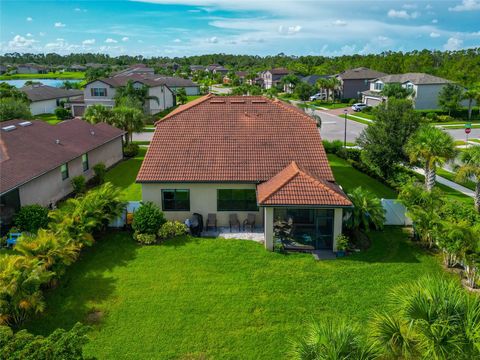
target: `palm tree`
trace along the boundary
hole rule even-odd
[[[457,167],[457,173],[456,180],[462,182],[468,180],[473,179],[475,183],[475,197],[474,199],[475,207],[479,213],[480,211],[480,146],[474,146],[466,149],[461,153],[460,158],[463,164]]]
[[[467,100],[468,100],[468,118],[470,121],[472,113],[472,109],[473,101],[480,98],[480,90],[477,88],[473,88],[468,90],[463,93],[463,98]]]
[[[464,360],[478,358],[480,354],[480,299],[465,292],[458,282],[448,279],[425,277],[411,284],[404,285],[396,289],[389,294],[390,306],[387,312],[376,314],[372,323],[372,338],[387,358],[408,359],[412,358],[435,359],[453,359]]]
[[[125,139],[126,145],[131,141],[133,136],[133,132],[139,132],[143,129],[145,122],[145,117],[142,111],[137,108],[128,107],[124,106],[116,107],[112,110],[113,116],[109,120],[110,124],[127,132]]]
[[[348,195],[354,206],[352,213],[346,225],[352,230],[357,231],[362,228],[367,232],[369,231],[372,225],[375,229],[379,229],[383,228],[385,217],[385,211],[381,203],[380,199],[361,187],[357,187],[350,193]]]
[[[283,86],[284,91],[288,93],[292,92],[292,91],[299,82],[299,78],[295,75],[294,74],[290,74],[285,76],[281,79],[281,83]]]
[[[335,100],[336,91],[338,90],[341,84],[341,81],[335,77],[330,77],[332,78],[329,78],[327,83],[328,87],[332,92],[332,100]]]
[[[124,106],[135,107],[143,110],[145,105],[148,100],[155,100],[159,105],[159,99],[155,96],[149,96],[149,87],[145,85],[138,87],[134,86],[134,82],[130,79],[125,86],[120,87],[116,89],[115,98],[115,102],[116,106]]]
[[[389,84],[386,84],[381,92],[380,92],[382,96],[384,96],[388,98],[407,99],[409,97],[413,97],[415,93],[413,89],[410,89],[402,86],[401,84],[397,83],[393,83]]]
[[[103,122],[109,123],[112,116],[112,112],[110,108],[108,108],[103,105],[99,104],[88,106],[84,114],[84,119],[88,122],[92,124]]]
[[[436,180],[436,166],[442,164],[448,160],[453,159],[456,154],[454,140],[451,135],[435,127],[428,125],[424,125],[417,130],[410,138],[405,146],[405,150],[412,162],[423,161],[424,163],[425,179],[425,186],[428,191],[431,191],[435,184]]]
[[[328,101],[329,99],[330,83],[328,78],[319,78],[316,83],[316,85],[320,91],[326,90],[326,99],[324,100]]]
[[[328,320],[325,322],[312,324],[306,336],[301,340],[295,343],[291,354],[291,358],[299,360],[325,360],[329,359],[344,360],[350,359],[361,360],[372,360],[378,358],[378,353],[374,346],[361,337],[359,329],[344,321],[338,322]]]

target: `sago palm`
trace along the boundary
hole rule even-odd
[[[417,130],[410,138],[405,146],[405,150],[412,162],[422,161],[424,165],[425,177],[425,186],[428,191],[431,191],[436,182],[436,166],[440,165],[449,160],[454,158],[456,154],[454,140],[451,135],[438,128],[428,125],[424,125]]]
[[[360,187],[357,187],[350,193],[348,195],[354,206],[351,216],[348,223],[348,227],[354,230],[358,230],[362,227],[367,233],[372,225],[375,229],[379,229],[383,228],[385,217],[385,211],[381,203],[381,200],[368,191]]]
[[[461,153],[460,158],[462,164],[457,169],[457,181],[464,181],[472,179],[475,183],[475,195],[474,199],[475,207],[479,213],[480,211],[480,146],[474,146],[467,149]]]

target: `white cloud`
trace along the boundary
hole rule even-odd
[[[26,35],[27,37],[31,37],[34,36],[30,33],[27,33]]]
[[[347,24],[347,22],[342,20],[337,20],[332,23],[332,24],[336,26],[346,26]]]
[[[61,22],[55,22],[54,25],[54,27],[58,28],[62,28],[66,26],[67,25]]]
[[[118,41],[114,39],[110,38],[107,38],[105,41],[105,43],[117,43]]]
[[[205,41],[207,41],[207,43],[211,43],[213,44],[218,43],[218,38],[216,36],[212,36],[214,37],[209,38]]]
[[[436,38],[440,37],[440,34],[435,32],[431,32],[430,35],[431,38]]]
[[[454,11],[458,12],[465,11],[473,11],[480,10],[480,1],[478,0],[462,0],[462,3],[453,7],[449,7],[449,11]]]
[[[437,19],[433,19],[432,22],[433,24],[437,24],[438,22],[438,20]]]
[[[29,22],[33,21],[33,18],[31,17],[27,17],[26,20],[27,21]]]
[[[15,35],[13,39],[9,41],[8,45],[10,46],[8,47],[15,49],[19,49],[30,48],[36,41],[32,39],[28,39],[20,35]]]
[[[280,25],[278,28],[278,32],[281,34],[292,35],[300,32],[302,28],[300,25],[291,26],[285,27],[287,26]]]
[[[387,14],[390,18],[410,19],[414,19],[420,16],[420,13],[416,11],[411,13],[405,10],[398,10],[390,9]]]
[[[181,41],[181,39],[177,38],[172,41],[175,43],[180,43]]]
[[[412,3],[405,3],[407,4],[403,4],[402,7],[402,8],[407,9],[416,9],[417,7],[417,5]]]
[[[125,36],[125,37],[122,38],[122,41],[125,42],[129,41],[129,38]]]
[[[463,43],[463,40],[454,37],[450,37],[447,41],[443,46],[444,50],[450,50],[448,51],[458,50],[462,47]]]
[[[81,44],[86,45],[91,45],[95,44],[96,40],[94,39],[87,39],[81,42],[83,43]]]

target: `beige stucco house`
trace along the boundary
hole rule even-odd
[[[336,183],[325,153],[316,122],[296,108],[279,101],[262,97],[222,96],[207,95],[178,108],[156,124],[154,136],[137,177],[137,182],[141,184],[143,201],[152,201],[160,207],[168,219],[184,221],[194,213],[201,213],[205,220],[209,214],[216,214],[218,225],[228,227],[230,214],[236,214],[241,223],[250,213],[255,215],[257,227],[264,229],[266,249],[272,250],[274,245],[273,222],[277,219],[292,219],[294,226],[294,238],[296,242],[308,245],[316,249],[336,249],[335,240],[342,230],[343,210],[352,206],[351,202]]]
[[[122,141],[123,131],[104,123],[93,125],[77,119],[62,122],[53,126],[43,121],[35,121],[13,120],[2,123],[0,143],[0,212],[2,225],[9,223],[14,213],[22,206],[32,204],[39,204],[43,206],[52,205],[72,192],[71,179],[76,176],[81,175],[88,180],[94,176],[93,168],[98,162],[110,167],[123,159]]]

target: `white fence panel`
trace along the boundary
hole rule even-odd
[[[382,205],[385,210],[385,225],[398,225],[407,226],[412,225],[412,221],[406,214],[406,208],[400,203],[395,199],[382,199],[381,201]]]

